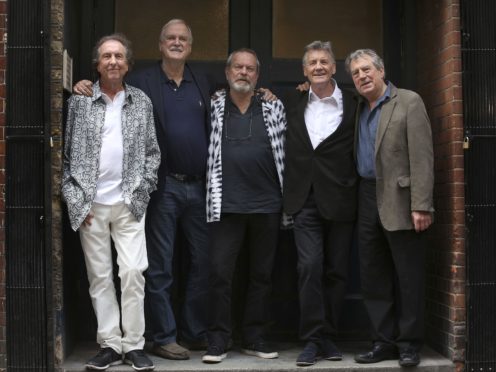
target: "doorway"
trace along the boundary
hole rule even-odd
[[[209,74],[219,83],[224,83],[224,64],[229,51],[242,47],[249,47],[257,51],[261,64],[259,85],[270,89],[280,97],[304,80],[301,65],[303,47],[315,39],[332,40],[338,66],[335,78],[341,87],[352,88],[351,80],[344,71],[344,59],[349,52],[360,47],[374,48],[384,56],[389,75],[393,81],[403,82],[409,71],[400,64],[401,40],[405,40],[403,33],[396,30],[403,30],[404,10],[403,1],[385,0],[204,0],[143,0],[139,2],[131,0],[66,0],[64,40],[64,47],[74,59],[74,81],[91,78],[91,47],[100,36],[117,31],[125,33],[133,42],[136,60],[135,69],[147,66],[160,58],[158,50],[158,36],[162,25],[171,18],[185,18],[194,32],[193,52],[189,63]],[[68,350],[79,340],[94,340],[95,321],[87,290],[86,274],[77,236],[67,228],[64,232],[64,273],[64,287],[66,330],[65,342]],[[283,231],[281,236],[274,274],[274,293],[272,307],[275,321],[272,328],[273,337],[297,337],[298,311],[296,280],[296,255],[291,231]],[[351,271],[348,292],[342,322],[341,339],[365,339],[368,321],[362,302],[359,287],[358,256],[354,245],[350,266]]]

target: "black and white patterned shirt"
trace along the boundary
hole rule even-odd
[[[96,194],[102,139],[102,128],[104,124],[106,107],[98,82],[94,84],[92,97],[73,95],[69,100],[66,128],[63,162],[62,195],[68,206],[69,216],[72,229],[77,230],[80,226],[89,212]],[[122,110],[122,138],[123,142],[122,179],[122,191],[125,204],[138,221],[142,219],[147,207],[150,193],[156,189],[158,168],[160,163],[160,152],[156,138],[152,105],[150,100],[141,90],[125,84],[125,101]]]

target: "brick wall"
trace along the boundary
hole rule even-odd
[[[60,187],[61,182],[62,160],[63,96],[62,70],[63,58],[63,34],[64,12],[64,0],[51,0],[50,19],[51,38],[50,42],[51,48],[51,86],[50,128],[53,145],[51,155],[52,199],[52,224],[51,228],[52,240],[52,279],[54,334],[54,366],[59,368],[64,359],[63,320],[63,305],[62,240],[62,205]]]
[[[419,91],[425,102],[432,125],[434,143],[435,165],[435,223],[431,232],[431,245],[428,256],[427,275],[427,341],[429,345],[456,362],[457,369],[463,368],[465,349],[465,293],[464,289],[465,269],[464,214],[464,172],[462,143],[463,131],[461,72],[461,50],[459,0],[418,0],[417,5],[417,28],[418,32],[417,45],[417,82]]]
[[[5,100],[6,96],[5,85],[6,53],[6,44],[7,0],[0,0],[0,371],[4,371],[6,367],[6,312],[5,269],[6,265],[5,258],[5,170],[5,110],[6,104]]]

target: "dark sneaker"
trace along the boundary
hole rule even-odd
[[[417,366],[420,362],[420,358],[416,350],[412,348],[404,348],[406,349],[401,349],[399,353],[399,362],[398,362],[401,367],[410,367]]]
[[[133,350],[126,353],[124,357],[124,362],[129,365],[131,365],[134,370],[139,371],[150,371],[154,369],[153,362],[149,358],[144,352],[144,351],[139,349],[137,350]]]
[[[318,345],[316,343],[312,342],[308,342],[303,350],[298,357],[296,363],[297,366],[310,366],[315,364],[317,360],[320,349]]]
[[[253,343],[249,344],[245,344],[241,350],[244,354],[255,356],[266,359],[271,359],[278,358],[278,353],[270,348],[264,341],[260,341]]]
[[[86,363],[85,368],[91,370],[105,370],[111,366],[122,364],[122,356],[111,348],[107,347],[105,348],[101,348],[97,354]]]
[[[215,345],[209,345],[207,350],[206,352],[202,357],[202,361],[205,363],[218,363],[225,359],[227,355],[222,347]]]
[[[327,360],[334,361],[338,361],[342,360],[342,354],[336,346],[331,340],[327,339],[322,339],[320,345],[322,357]]]

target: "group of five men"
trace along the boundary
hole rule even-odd
[[[149,68],[127,75],[133,56],[127,40],[119,33],[102,38],[95,46],[93,60],[100,79],[92,86],[86,82],[78,83],[69,102],[62,187],[73,229],[79,229],[98,326],[97,339],[102,349],[85,365],[89,369],[103,370],[123,360],[137,370],[152,370],[153,364],[143,351],[145,272],[154,354],[169,359],[189,359],[189,350],[207,349],[201,360],[207,363],[222,362],[231,343],[231,291],[236,260],[243,245],[247,243],[249,272],[242,326],[242,352],[264,358],[274,358],[279,355],[265,342],[264,329],[270,317],[269,306],[271,278],[280,226],[293,226],[297,253],[298,288],[300,307],[300,338],[307,343],[296,361],[299,366],[313,365],[317,359],[341,360],[342,355],[334,343],[345,293],[350,248],[357,216],[362,293],[372,324],[373,350],[355,357],[358,363],[371,363],[399,357],[400,366],[418,365],[418,350],[422,344],[424,231],[432,222],[433,157],[430,123],[419,95],[397,88],[385,80],[384,63],[374,51],[365,49],[351,53],[345,63],[360,97],[339,88],[333,77],[337,67],[330,43],[316,41],[305,47],[303,71],[310,84],[308,90],[294,91],[283,105],[279,99],[265,99],[255,89],[261,67],[254,50],[239,49],[229,55],[224,72],[230,89],[211,93],[207,80],[186,64],[193,42],[191,30],[183,20],[173,19],[162,28],[159,45],[163,60]],[[190,259],[183,307],[177,327],[171,304],[172,264],[177,228],[181,227]],[[115,243],[121,283],[121,314],[113,282],[110,237]]]

